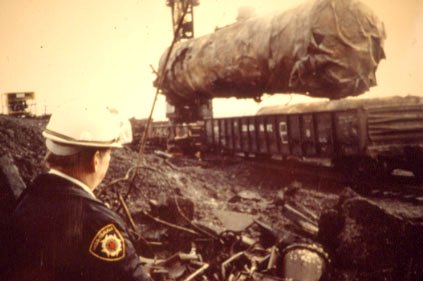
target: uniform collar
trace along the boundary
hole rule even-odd
[[[71,182],[80,187],[89,194],[95,199],[96,199],[96,197],[91,189],[85,184],[79,180],[64,173],[58,170],[52,168],[49,170],[49,174],[52,174],[58,176],[67,180]]]

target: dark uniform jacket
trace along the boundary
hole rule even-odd
[[[12,254],[10,256],[10,280],[30,281],[41,280],[45,281],[54,280],[92,280],[151,280],[145,273],[129,237],[126,223],[115,213],[108,208],[100,201],[94,198],[80,187],[65,179],[51,174],[45,174],[38,177],[34,182],[23,194],[13,214],[10,232]]]

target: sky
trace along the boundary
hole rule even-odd
[[[0,0],[0,94],[10,92],[35,91],[38,114],[49,113],[60,105],[77,102],[112,105],[129,117],[144,118],[148,116],[154,99],[155,89],[152,85],[155,78],[152,69],[157,69],[160,56],[172,40],[172,29],[170,8],[165,5],[166,0]],[[380,63],[377,73],[378,86],[361,96],[365,98],[398,95],[423,95],[423,0],[388,1],[384,0],[361,0],[368,5],[385,24],[387,35],[385,50],[387,58]],[[194,8],[195,35],[199,36],[213,32],[216,26],[224,26],[235,21],[239,7],[250,6],[260,15],[296,6],[305,0],[200,0],[200,5]],[[311,102],[317,100],[298,95],[287,95],[265,96],[260,104],[251,100],[219,99],[213,102],[215,116],[227,116],[253,114],[262,106],[279,103]],[[155,120],[165,120],[165,98],[160,95],[153,116]],[[0,112],[3,112],[4,100]]]

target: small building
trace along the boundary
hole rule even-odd
[[[9,93],[4,93],[3,95],[2,110],[4,114],[15,116],[26,116],[35,114],[35,92],[11,92]]]

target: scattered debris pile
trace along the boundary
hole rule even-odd
[[[106,179],[95,194],[124,216],[131,227],[134,240],[139,253],[148,270],[156,280],[320,280],[421,280],[423,276],[423,259],[420,251],[421,247],[423,207],[390,199],[377,201],[364,198],[341,186],[331,186],[325,181],[303,179],[296,181],[288,174],[277,174],[268,170],[258,170],[256,165],[237,159],[205,158],[201,161],[182,158],[167,158],[161,154],[147,153],[143,161],[139,161],[137,152],[128,148],[116,150]],[[0,116],[0,139],[1,143],[0,176],[1,222],[5,220],[16,192],[29,183],[39,173],[45,170],[42,161],[45,152],[41,132],[46,123],[44,119],[23,119]]]

